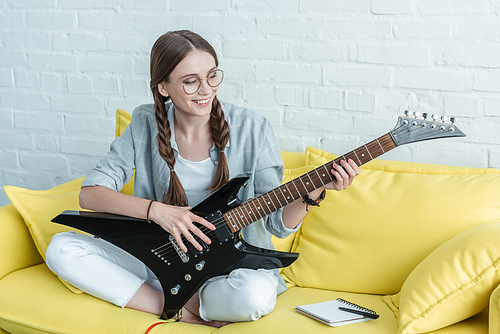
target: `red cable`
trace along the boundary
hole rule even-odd
[[[148,334],[152,329],[158,325],[166,323],[167,322],[158,322],[154,324],[149,327],[145,333],[146,334]]]

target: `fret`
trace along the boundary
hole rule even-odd
[[[234,219],[236,223],[239,228],[240,229],[244,227],[245,226],[239,216],[237,211],[236,209],[233,213],[233,221]]]
[[[309,190],[309,187],[306,187],[306,188],[308,191],[308,193],[311,192],[317,188],[313,186],[315,185],[314,184],[309,174],[310,173],[307,173],[303,175],[308,177],[310,182],[307,182],[306,180],[306,186],[310,185],[308,184],[313,184],[311,185],[315,188],[311,190]]]
[[[266,199],[264,198],[265,194],[261,196],[262,198],[262,200],[267,208],[268,208],[269,213],[268,214],[274,211],[270,208],[266,202]]]
[[[385,153],[385,151],[378,139],[370,143],[371,151],[373,157],[375,158]]]
[[[268,199],[268,200],[267,204],[271,204],[274,208],[275,209],[270,212],[272,212],[277,210],[277,209],[272,200],[270,194],[272,192],[274,192],[274,190],[271,191],[267,193]]]
[[[238,228],[231,213],[231,211],[230,211],[224,215],[224,219],[230,223],[230,227],[233,233],[234,232],[235,232],[242,228],[240,227]]]
[[[259,200],[252,199],[250,202],[252,203],[256,211],[259,215],[259,218],[258,216],[257,220],[267,215],[268,214],[262,214],[261,209],[263,212],[261,205],[258,204],[260,203],[255,204],[255,202],[259,202],[257,201]]]
[[[313,180],[313,184],[315,188],[316,189],[322,186],[323,186],[322,179],[320,178],[316,168],[308,173],[312,180]]]
[[[295,182],[288,182],[289,187],[293,186],[293,189],[291,190],[294,196],[295,201],[296,200],[302,197],[301,192],[297,186]]]
[[[267,205],[265,200],[263,196],[261,196],[258,198],[258,202],[262,209],[265,214],[265,215],[269,214],[274,211]]]
[[[292,203],[288,200],[290,200],[289,191],[288,193],[287,189],[281,189],[284,187],[282,186],[281,185],[278,189],[280,190],[281,194],[283,197],[283,199],[288,203],[286,204]]]
[[[238,216],[241,220],[243,227],[249,225],[251,223],[247,217],[242,210],[242,206],[240,206],[236,208],[236,210],[238,214]]]
[[[300,195],[301,193],[297,187],[294,181],[296,180],[294,180],[287,183],[287,184],[291,183],[294,187],[297,192],[297,196],[296,200],[297,199],[301,197]]]
[[[327,165],[323,165],[322,168],[324,168],[325,171],[323,175],[325,175],[325,178],[328,178],[327,182],[322,182],[325,184],[329,183],[329,182],[333,181],[333,175],[332,177],[331,173],[326,166]]]
[[[362,147],[361,147],[356,150],[359,154],[361,161],[361,165],[365,164],[366,163],[371,160],[367,155],[366,153],[370,154],[367,151],[365,154],[366,148]]]
[[[302,179],[302,176],[299,177],[295,180],[299,180],[304,190],[305,191],[299,193],[304,193],[304,194],[308,193],[306,186],[305,187],[304,183]]]
[[[280,187],[273,189],[272,192],[273,194],[278,201],[280,205],[280,207],[285,206],[287,204],[288,204],[285,199],[281,191]],[[279,198],[280,193],[283,198],[281,200],[280,197]],[[279,190],[279,192],[276,191]]]
[[[288,184],[285,184],[281,187],[285,187],[287,191],[288,195],[289,193],[289,198],[290,198],[292,202],[296,200],[297,199],[294,194],[293,191],[290,191],[290,187],[289,189]]]
[[[322,184],[322,179],[317,170],[318,169],[314,169],[315,172]],[[322,185],[324,185],[323,183]]]
[[[352,151],[347,154],[347,155],[349,159],[354,161],[355,163],[357,159],[357,157],[354,151]]]
[[[357,154],[356,153],[355,149],[353,152],[356,157],[358,161],[358,166],[362,165],[362,163]]]
[[[250,219],[253,214],[253,217],[256,218],[252,221],[255,221],[259,219],[260,218],[256,216],[254,211],[251,207],[250,202],[248,202],[242,205],[242,207],[244,207],[246,211],[246,212],[249,216]]]
[[[241,224],[240,223],[237,216],[236,217],[236,212],[233,212],[232,216],[233,226],[235,226],[238,228],[236,229],[241,229],[243,225]]]
[[[299,194],[295,187],[293,187],[293,184],[287,183],[288,184],[284,184],[284,185],[288,191],[292,199],[292,202],[296,200],[299,197],[297,197]]]
[[[383,153],[384,155],[385,153],[385,152],[378,139],[376,139],[377,142],[381,149]]]
[[[235,224],[236,224],[238,228],[237,230],[238,230],[244,227],[244,224],[241,223],[239,217],[237,210],[237,208],[231,210],[232,214],[232,219],[234,223]]]
[[[370,156],[370,157],[373,161],[373,156],[372,158],[371,154],[366,145],[363,146],[365,147],[367,151]]]
[[[321,172],[320,174],[320,168],[324,168],[326,171],[326,166],[324,165],[315,169],[315,171],[321,183],[320,187],[326,184],[331,181],[330,175],[329,177],[330,172]]]

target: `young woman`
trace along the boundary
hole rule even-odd
[[[210,244],[210,240],[193,222],[214,230],[215,226],[188,210],[234,177],[244,175],[250,177],[246,187],[239,192],[240,200],[245,201],[278,187],[282,181],[283,167],[278,146],[268,119],[250,110],[218,101],[216,94],[223,77],[215,51],[206,40],[191,31],[174,31],[161,36],[151,50],[151,88],[155,105],[142,105],[134,110],[131,123],[122,135],[113,141],[109,155],[90,172],[82,185],[80,204],[82,208],[147,219],[159,225],[174,237],[183,250],[187,250],[182,236],[196,248],[201,247],[193,235]],[[163,291],[154,274],[142,263],[117,247],[101,239],[69,232],[55,235],[46,253],[48,266],[62,278],[85,292],[120,306],[160,315],[164,306]],[[256,320],[273,310],[277,295],[287,288],[277,271],[237,269],[227,275],[213,278],[204,284],[183,308],[182,321],[207,324],[218,327],[230,322]],[[271,233],[282,238],[296,231],[308,211],[305,201],[298,200],[242,229],[243,238],[251,244],[265,248],[272,248]],[[336,180],[308,194],[311,200],[317,200],[325,189],[346,189],[360,171],[354,161],[342,161],[341,166],[333,165],[331,171]],[[135,169],[134,197],[118,192],[133,174]]]

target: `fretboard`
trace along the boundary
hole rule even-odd
[[[334,181],[335,177],[331,173],[332,165],[335,161],[339,165],[341,160],[353,159],[359,167],[360,166],[393,149],[397,146],[389,133],[327,163],[300,176],[264,194],[254,198],[233,209],[229,210],[223,215],[224,219],[232,232],[234,233],[256,221],[285,206],[301,198],[305,195],[321,187],[330,182]]]

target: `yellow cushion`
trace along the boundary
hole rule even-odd
[[[121,136],[123,132],[129,124],[131,121],[131,114],[130,114],[124,110],[120,109],[117,109],[116,116],[116,120],[115,133],[116,137],[117,137]]]
[[[45,259],[45,251],[53,235],[60,232],[69,231],[75,229],[61,225],[53,223],[50,220],[65,210],[82,210],[78,204],[78,198],[80,190],[80,185],[76,184],[67,188],[59,189],[55,188],[42,191],[38,191],[12,186],[5,186],[4,190],[10,200],[17,210],[23,217],[38,250],[41,256]],[[82,177],[79,182],[84,181]]]
[[[299,152],[281,151],[280,153],[284,164],[285,169],[295,169],[301,167],[305,165],[305,155],[303,152]]]
[[[490,296],[500,282],[500,251],[498,244],[500,237],[500,221],[479,225],[459,234],[440,246],[415,268],[404,283],[400,293],[392,299],[392,308],[399,317],[399,333],[424,333],[445,327],[470,317],[487,308]]]
[[[476,225],[500,219],[500,181],[499,170],[493,169],[462,168],[403,162],[375,161],[364,166],[362,172],[348,189],[340,192],[329,191],[320,208],[313,208],[305,219],[301,229],[300,237],[291,249],[300,253],[298,260],[282,272],[293,282],[300,286],[334,290],[381,294],[394,294],[400,291],[405,280],[415,267],[437,247],[454,236]],[[332,154],[309,147],[306,152],[306,163],[323,164],[335,158]]]
[[[50,221],[60,213],[65,210],[81,210],[78,199],[83,178],[79,178],[70,182],[48,190],[40,191],[31,190],[13,186],[5,186],[4,191],[16,209],[22,216],[29,230],[38,251],[44,260],[46,250],[53,236],[58,233],[75,230],[74,228],[54,223]],[[81,293],[81,291],[63,281],[74,293]]]

